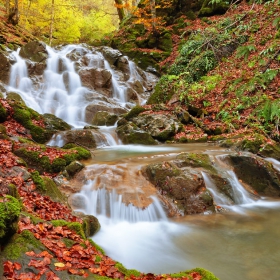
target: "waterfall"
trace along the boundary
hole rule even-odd
[[[220,192],[213,181],[208,174],[202,171],[202,173],[201,171],[205,184],[206,188],[210,191],[216,204],[217,205],[221,206],[226,205],[231,205],[233,204],[231,200],[224,194]]]
[[[84,208],[76,209],[74,210],[78,211],[82,211],[88,214],[93,215],[97,217],[104,216],[110,218],[111,222],[116,223],[122,221],[126,221],[131,223],[142,222],[152,222],[167,219],[164,211],[159,201],[156,197],[152,197],[153,201],[148,207],[140,209],[131,204],[126,205],[122,200],[122,195],[118,194],[115,189],[108,191],[104,188],[93,190],[91,189],[92,181],[88,181],[80,193],[73,195],[72,200],[78,199],[84,202]]]
[[[138,103],[140,98],[134,98],[132,103],[128,103],[127,93],[129,88],[130,92],[134,92],[133,86],[135,81],[136,76],[138,81],[141,77],[141,82],[145,82],[138,72],[136,67],[133,62],[129,62],[131,72],[129,81],[123,77],[121,72],[110,65],[101,52],[97,49],[89,49],[80,45],[69,45],[60,49],[54,49],[47,46],[48,58],[46,61],[41,63],[39,68],[46,67],[42,74],[36,72],[36,63],[30,61],[26,61],[19,56],[19,50],[12,54],[16,61],[12,67],[10,75],[9,90],[19,93],[27,105],[41,114],[48,113],[54,114],[76,128],[82,128],[90,121],[86,115],[87,107],[97,104],[101,110],[115,113],[114,108],[118,113],[122,113]],[[29,65],[34,70],[31,77],[28,76]],[[153,84],[155,82],[154,77],[147,76],[147,83],[151,79]],[[108,79],[107,83],[103,89],[104,84],[99,79]],[[101,75],[95,81],[93,75]],[[111,72],[111,77],[106,75],[107,71]]]

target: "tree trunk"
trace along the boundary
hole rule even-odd
[[[115,2],[117,9],[118,14],[120,22],[124,19],[125,15],[124,9],[123,6],[122,0],[115,0]]]
[[[49,38],[49,45],[51,46],[52,43],[53,33],[54,17],[54,0],[52,0],[51,13],[50,29]]]
[[[156,10],[155,6],[156,6],[155,0],[150,0],[151,17],[152,21],[152,29],[155,34],[156,31]]]

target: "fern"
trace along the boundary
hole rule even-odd
[[[247,60],[248,57],[251,52],[256,50],[256,47],[253,45],[250,45],[246,46],[241,46],[237,48],[237,52],[236,54],[237,58],[241,58],[243,57]]]

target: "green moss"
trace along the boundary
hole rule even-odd
[[[142,274],[138,271],[133,269],[126,269],[121,263],[117,262],[115,266],[117,269],[118,267],[118,270],[124,274],[129,277],[132,276],[139,276]]]
[[[76,242],[73,240],[66,238],[61,239],[63,240],[63,242],[67,248],[71,248]]]
[[[65,202],[66,200],[65,196],[63,195],[57,186],[54,182],[53,180],[48,177],[42,176],[41,178],[43,179],[45,186],[46,189],[45,194],[49,196],[49,197],[55,201],[61,202]]]
[[[105,255],[105,251],[97,244],[91,239],[89,239],[89,241],[91,244],[93,246],[101,253],[104,255]]]
[[[146,109],[138,105],[137,105],[131,109],[125,116],[125,117],[126,120],[130,120],[135,117],[139,115],[141,113],[145,111],[146,111]]]
[[[41,223],[46,221],[42,219],[27,212],[23,211],[22,211],[20,215],[24,217],[29,217],[31,221],[33,224],[36,224]]]
[[[197,268],[183,272],[171,274],[171,277],[178,278],[187,277],[193,272],[197,272],[202,276],[201,280],[219,280],[214,274],[202,268]]]
[[[85,232],[84,232],[82,224],[78,222],[68,222],[64,220],[54,220],[50,222],[56,227],[59,226],[67,226],[69,229],[74,231],[84,239],[86,239]]]
[[[9,195],[5,195],[7,196],[0,197],[1,201],[0,206],[0,242],[4,240],[9,237],[16,232],[17,228],[17,222],[21,209],[21,203],[14,197]]]
[[[58,172],[63,171],[66,166],[66,160],[62,158],[58,158],[54,159],[54,160],[51,165],[53,172],[57,173]]]
[[[4,106],[3,106],[1,102],[0,103],[0,122],[4,122],[6,120],[7,116],[8,116],[7,111]]]
[[[177,156],[177,159],[183,160],[185,165],[188,166],[195,167],[193,168],[200,167],[204,168],[214,173],[218,173],[217,172],[214,167],[213,167],[209,157],[207,154],[186,153],[185,153],[182,153]]]
[[[35,171],[31,173],[31,177],[36,186],[36,188],[40,191],[44,193],[46,192],[46,188],[45,183],[41,176],[40,176],[38,171]]]
[[[41,243],[36,239],[30,231],[26,230],[25,230],[18,234],[14,235],[7,245],[5,246],[3,252],[2,250],[2,255],[7,259],[11,260],[15,260],[19,258],[23,254],[31,249],[43,247]]]
[[[72,161],[76,160],[80,160],[87,159],[91,158],[91,154],[90,151],[82,147],[77,147],[77,146],[73,148],[69,148],[69,150],[73,151],[77,151],[72,153],[71,153],[64,155],[63,154],[63,158],[66,162],[66,165],[69,165]]]

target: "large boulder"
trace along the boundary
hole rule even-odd
[[[132,122],[128,122],[123,125],[119,126],[116,130],[118,136],[124,144],[133,144],[152,145],[156,145],[157,143],[151,136],[150,134],[144,131],[139,128],[134,124]]]
[[[69,130],[71,131],[66,131],[66,132],[62,134],[63,139],[65,144],[70,143],[74,143],[77,145],[79,145],[88,148],[96,148],[97,146],[97,144],[94,136],[94,132],[91,130]]]
[[[113,126],[116,122],[118,120],[118,116],[105,111],[98,111],[94,116],[92,121],[92,125],[101,126]]]
[[[23,58],[28,59],[35,62],[39,63],[45,61],[48,57],[48,53],[46,48],[46,44],[42,42],[38,41],[33,41],[26,44],[26,45],[21,48],[19,55]]]
[[[238,179],[252,187],[258,194],[266,196],[275,197],[280,197],[280,173],[274,169],[271,163],[261,158],[255,157],[236,155],[230,155],[226,158],[233,167]]]
[[[106,69],[94,68],[88,68],[84,69],[80,69],[79,74],[81,79],[82,85],[91,89],[99,89],[103,88],[110,89],[112,85],[112,75],[110,71]]]
[[[182,130],[183,126],[176,118],[169,114],[170,115],[160,114],[141,114],[136,117],[132,120],[135,124],[143,130],[151,134],[152,137],[160,141],[163,141],[170,140],[171,137]]]
[[[91,104],[86,107],[85,117],[85,121],[89,123],[91,123],[96,113],[100,111],[104,111],[113,114],[118,115],[126,113],[128,110],[112,100],[107,99],[105,100],[98,100]]]
[[[119,50],[108,47],[103,47],[101,50],[101,51],[103,55],[108,61],[111,65],[115,65],[117,61],[122,55],[122,54]]]
[[[168,162],[164,161],[165,162],[147,165],[144,169],[144,173],[147,177],[149,181],[153,183],[159,190],[162,195],[168,197],[182,210],[184,214],[194,214],[203,213],[207,211],[215,212],[213,199],[211,193],[206,189],[204,181],[202,177],[201,172],[195,169],[186,167],[181,169],[176,166],[172,161]]]

